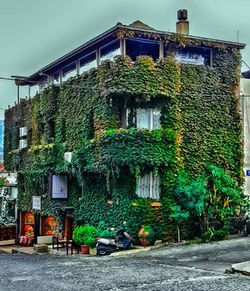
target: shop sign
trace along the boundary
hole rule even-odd
[[[250,170],[248,168],[246,171],[246,176],[250,176]]]
[[[35,210],[41,210],[41,196],[32,196],[32,209]]]
[[[66,175],[52,175],[51,196],[52,199],[67,199],[68,197],[68,176]]]

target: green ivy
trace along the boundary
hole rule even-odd
[[[101,220],[110,226],[119,226],[125,222],[130,232],[135,236],[143,223],[152,224],[156,230],[157,237],[167,237],[173,230],[171,212],[174,206],[173,196],[180,171],[184,171],[190,179],[202,175],[210,164],[214,164],[224,169],[238,184],[242,185],[242,137],[238,95],[240,54],[238,50],[215,45],[212,67],[188,65],[179,65],[170,53],[166,59],[155,62],[148,56],[141,56],[133,63],[129,57],[118,57],[113,61],[105,61],[97,69],[93,69],[64,83],[59,87],[51,86],[30,100],[23,101],[5,112],[5,160],[7,170],[18,170],[19,208],[24,211],[31,211],[31,195],[42,195],[42,215],[52,214],[60,218],[60,211],[69,206],[74,207],[74,219],[77,224],[87,223],[96,226]],[[148,170],[160,173],[162,188],[161,207],[151,207],[151,199],[139,199],[135,194],[136,177]],[[50,199],[46,196],[49,173],[68,173],[70,177],[69,202],[64,202]],[[161,108],[161,119],[162,129],[152,131],[136,129],[134,123],[135,108],[157,107]],[[18,150],[18,127],[28,126],[29,149]],[[120,113],[129,107],[128,128],[121,129]],[[63,156],[65,151],[73,151],[73,159],[71,165],[64,161]],[[178,39],[179,45],[188,44],[188,39]],[[107,200],[112,200],[112,204],[108,204]]]

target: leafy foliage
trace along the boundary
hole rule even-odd
[[[77,226],[74,228],[73,235],[73,239],[76,244],[81,245],[85,244],[89,246],[90,247],[94,247],[96,243],[97,231],[94,227],[89,225],[84,225],[86,226]]]
[[[240,213],[244,213],[245,208],[248,203],[242,192],[242,190],[236,182],[222,169],[214,165],[210,165],[205,173],[193,180],[190,179],[186,173],[181,173],[178,178],[177,184],[173,198],[175,204],[172,208],[172,214],[170,215],[176,222],[180,226],[186,219],[194,217],[200,221],[200,229],[204,239],[208,240],[221,237],[227,235],[229,230],[227,226],[230,218],[234,217]]]
[[[42,196],[42,215],[52,214],[59,219],[66,206],[74,207],[74,220],[79,225],[88,223],[97,226],[101,220],[113,228],[125,222],[129,231],[135,238],[142,224],[151,224],[156,231],[156,237],[167,237],[173,232],[173,221],[185,223],[186,219],[202,221],[205,212],[207,221],[213,218],[223,227],[227,219],[243,201],[238,189],[242,184],[242,146],[239,101],[237,97],[240,57],[239,50],[219,48],[217,44],[213,54],[213,67],[208,67],[178,64],[170,53],[168,58],[154,63],[150,57],[140,56],[134,64],[129,57],[117,57],[114,62],[108,61],[102,63],[99,67],[67,81],[59,88],[53,86],[46,89],[31,100],[27,100],[6,111],[5,120],[5,159],[7,169],[18,171],[19,207],[22,211],[31,211],[31,198],[34,194]],[[135,194],[136,176],[147,171],[158,171],[161,178],[161,207],[151,207],[151,199],[139,199]],[[46,196],[48,185],[48,174],[66,172],[70,174],[69,202],[51,200]],[[153,131],[136,129],[133,119],[136,108],[149,108],[156,106],[161,108],[161,121],[162,129]],[[28,139],[29,149],[18,150],[18,127],[28,126]],[[128,128],[122,130],[120,116],[124,108],[130,109],[128,120]],[[64,161],[63,156],[65,151],[73,151],[73,159],[71,165]],[[224,169],[231,178],[225,178],[219,170],[209,169],[208,164],[213,164]],[[188,43],[188,39],[172,39],[180,44]],[[113,204],[107,204],[107,199],[112,200]]]

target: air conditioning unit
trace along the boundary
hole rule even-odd
[[[19,130],[19,137],[22,137],[27,136],[27,127],[21,127]]]
[[[27,148],[27,139],[22,139],[20,140],[19,141],[19,149]]]
[[[64,154],[64,158],[67,162],[71,163],[72,157],[72,152],[65,152]]]

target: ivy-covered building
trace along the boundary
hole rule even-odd
[[[142,224],[152,224],[158,235],[162,237],[171,233],[170,207],[179,172],[184,170],[189,178],[193,179],[207,172],[209,164],[214,164],[225,169],[230,176],[241,185],[243,181],[242,174],[242,130],[239,104],[240,50],[244,48],[244,44],[192,36],[187,33],[188,24],[185,13],[181,11],[177,25],[177,34],[156,30],[138,21],[127,26],[120,23],[57,60],[25,79],[17,79],[18,86],[29,86],[29,92],[39,91],[33,98],[27,98],[5,112],[5,163],[7,170],[18,172],[18,207],[20,211],[19,229],[21,234],[26,234],[30,225],[30,231],[35,231],[37,235],[50,235],[59,226],[65,229],[67,235],[71,235],[72,224],[86,223],[95,225],[104,220],[108,226],[117,226],[125,222],[130,232],[136,234]]]

